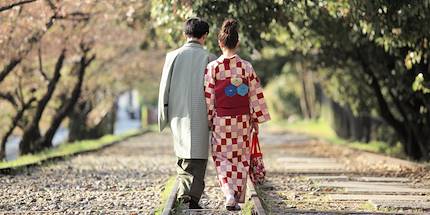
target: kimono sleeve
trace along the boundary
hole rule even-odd
[[[166,55],[165,65],[164,63],[162,75],[160,82],[159,92],[158,103],[158,117],[159,131],[161,131],[167,126],[168,122],[168,101],[170,90],[170,85],[173,67],[173,64],[176,58],[177,54],[177,52],[171,52]]]
[[[250,73],[249,80],[249,89],[250,105],[251,117],[253,122],[262,123],[270,120],[270,116],[267,105],[264,98],[263,89],[261,86],[260,81],[256,73],[251,65],[248,66],[249,75]]]
[[[214,71],[210,63],[206,68],[205,72],[204,85],[205,97],[207,108],[209,127],[212,127],[213,123],[213,119],[215,114],[215,76]]]

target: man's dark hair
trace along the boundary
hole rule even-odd
[[[197,38],[199,39],[200,38],[207,33],[209,33],[209,24],[205,21],[200,18],[196,18],[198,17],[194,18],[190,18],[185,22],[184,31],[184,32],[187,36]]]

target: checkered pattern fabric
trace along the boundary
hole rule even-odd
[[[212,155],[216,168],[219,182],[225,196],[233,195],[238,199],[245,192],[247,176],[249,171],[250,153],[251,123],[261,123],[270,120],[270,116],[264,98],[263,91],[258,78],[250,63],[236,55],[231,58],[226,58],[222,56],[215,61],[211,62],[206,68],[204,86],[205,84],[205,94],[208,113],[208,118],[213,132],[211,137],[212,149]],[[217,80],[224,80],[229,78],[242,78],[248,80],[249,85],[247,90],[250,103],[250,114],[234,116],[217,116],[215,92]]]

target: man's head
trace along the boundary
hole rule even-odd
[[[184,32],[185,36],[189,39],[195,39],[199,41],[202,45],[204,43],[208,33],[209,33],[209,24],[205,21],[200,18],[194,17],[196,18],[189,18],[185,23],[184,28]]]

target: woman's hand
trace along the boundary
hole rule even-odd
[[[259,126],[257,122],[252,122],[252,131],[253,129],[255,133],[258,134],[259,132]]]

